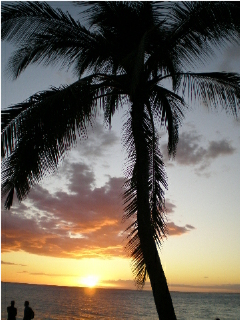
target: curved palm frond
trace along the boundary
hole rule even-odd
[[[32,63],[41,63],[46,66],[50,64],[55,65],[60,65],[60,67],[73,67],[78,76],[77,68],[78,70],[78,61],[85,46],[93,45],[96,42],[94,36],[90,34],[81,28],[73,28],[73,26],[68,26],[64,29],[54,27],[53,29],[49,28],[44,34],[34,34],[34,37],[29,40],[25,43],[23,42],[20,48],[14,52],[9,60],[8,69],[16,79],[24,69],[25,70],[28,65]]]
[[[236,118],[239,112],[240,106],[240,75],[234,73],[214,72],[211,73],[184,73],[182,76],[182,90],[183,96],[187,93],[191,100],[192,101],[194,99],[202,101],[207,105],[217,108],[220,106],[224,108],[228,112],[232,113]]]
[[[179,57],[179,61],[183,67],[186,62],[195,67],[196,61],[206,62],[206,57],[214,56],[214,48],[221,49],[230,41],[239,43],[240,21],[239,22],[240,7],[237,2],[207,2],[199,1],[197,2],[181,2],[173,3],[172,7],[168,12],[168,22],[171,32],[169,32],[169,40],[175,53],[175,55]]]
[[[166,236],[166,225],[164,220],[165,202],[164,196],[164,192],[163,188],[166,189],[168,188],[167,181],[167,177],[165,171],[164,165],[159,147],[159,138],[157,133],[155,127],[153,116],[154,112],[150,103],[147,103],[147,117],[145,123],[147,136],[147,140],[149,159],[149,181],[150,207],[152,219],[154,240],[159,246],[163,237]]]
[[[155,85],[152,90],[151,97],[151,102],[153,113],[156,119],[161,122],[161,125],[166,127],[168,134],[168,149],[169,155],[175,156],[177,147],[179,134],[178,133],[179,128],[184,117],[184,109],[186,109],[186,105],[183,99],[179,96],[173,92],[169,90],[158,85]]]
[[[49,24],[56,24],[56,20],[58,23],[65,22],[68,18],[68,14],[63,13],[60,9],[55,10],[49,5],[45,2],[20,2],[20,1],[14,4],[3,4],[1,10],[2,36],[2,40],[10,41],[21,45],[22,41],[30,38],[37,30],[44,33]]]
[[[20,47],[12,56],[9,61],[9,69],[15,78],[31,63],[42,63],[46,65],[53,64],[58,64],[70,67],[74,65],[77,69],[77,64],[82,52],[87,48],[92,46],[100,41],[96,41],[95,36],[77,21],[72,18],[69,13],[65,13],[58,9],[55,10],[45,2],[21,2],[11,5],[2,5],[2,35],[4,40],[10,41],[20,46]]]
[[[109,88],[107,89],[106,89],[104,105],[103,107],[104,111],[104,116],[105,124],[109,126],[110,130],[111,128],[112,118],[114,115],[116,110],[118,110],[120,104],[120,106],[122,106],[126,103],[128,103],[128,100],[126,96],[121,93],[122,92],[118,90],[120,89],[114,88],[110,90]],[[111,92],[108,94],[109,90]]]
[[[23,103],[5,111],[7,118],[6,125],[2,132],[2,154],[4,158],[2,162],[2,196],[8,195],[4,206],[9,209],[12,204],[13,189],[16,189],[18,200],[21,201],[28,193],[30,189],[35,183],[39,182],[46,173],[54,172],[65,153],[76,143],[76,132],[82,137],[86,137],[87,125],[91,124],[96,114],[97,100],[105,98],[106,88],[101,84],[90,85],[86,80],[80,80],[67,87],[56,88],[36,94]],[[16,113],[16,108],[19,113],[17,117],[14,117]]]
[[[12,204],[13,189],[16,189],[19,202],[26,196],[33,185],[41,180],[44,175],[55,171],[59,163],[63,158],[65,153],[76,143],[76,132],[82,137],[87,137],[87,126],[92,123],[96,113],[98,100],[100,103],[100,107],[103,107],[105,114],[109,113],[106,120],[110,125],[112,116],[121,101],[121,97],[124,87],[124,77],[120,76],[111,76],[96,74],[84,78],[69,86],[57,88],[35,94],[26,101],[20,104],[11,107],[3,111],[3,128],[1,136],[1,151],[3,159],[2,164],[2,196],[8,195],[5,206],[9,209]]]

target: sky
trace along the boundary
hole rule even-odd
[[[87,286],[95,283],[99,287],[126,288],[135,289],[131,267],[131,262],[124,248],[127,242],[125,230],[129,224],[122,222],[123,211],[122,188],[124,177],[123,173],[126,159],[126,154],[121,142],[122,126],[127,108],[116,111],[111,130],[104,126],[103,119],[99,111],[94,127],[88,129],[88,139],[79,141],[76,146],[66,156],[56,173],[46,178],[32,189],[26,200],[19,204],[16,199],[10,211],[1,210],[1,249],[1,281],[40,284],[71,286]],[[162,244],[159,252],[170,290],[185,291],[240,292],[240,256],[239,252],[240,236],[239,230],[240,220],[240,172],[239,168],[240,156],[240,121],[220,110],[210,110],[205,106],[193,103],[187,112],[181,128],[179,142],[175,159],[169,159],[167,152],[167,136],[164,130],[159,131],[161,148],[168,178],[168,189],[165,194],[167,211],[166,215],[169,234]],[[70,84],[75,80],[70,71],[40,66],[31,66],[14,82],[5,71],[12,46],[1,42],[1,102],[2,108],[21,102],[36,92],[47,89],[52,85]],[[204,67],[199,67],[199,71],[228,71],[240,73],[240,47],[231,46],[220,53]],[[70,3],[62,3],[62,8],[76,14]],[[144,289],[150,289],[149,281]]]

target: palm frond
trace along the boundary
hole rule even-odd
[[[165,171],[164,165],[159,147],[159,138],[157,133],[155,127],[153,116],[154,113],[151,107],[150,102],[147,106],[148,112],[148,117],[146,123],[146,130],[148,139],[149,167],[149,180],[150,206],[153,228],[153,233],[155,242],[160,246],[162,238],[166,236],[166,225],[164,220],[165,202],[164,196],[164,192],[163,188],[166,189],[168,188],[167,181],[167,177]]]
[[[115,113],[116,110],[118,110],[120,104],[122,106],[125,100],[120,94],[119,96],[119,90],[115,88],[113,89],[109,89],[106,91],[110,91],[109,96],[107,93],[105,94],[104,109],[104,119],[106,124],[111,128],[112,118]]]
[[[194,2],[174,2],[171,9],[168,13],[168,23],[171,31],[169,34],[169,41],[171,42],[173,50],[183,66],[186,62],[195,67],[196,60],[204,62],[206,58],[214,55],[214,48],[221,49],[229,42],[235,42],[239,43],[240,21],[239,22],[240,7],[238,3],[230,2],[209,2],[198,1]]]
[[[82,137],[86,137],[87,125],[92,123],[96,110],[96,98],[98,87],[94,90],[86,83],[82,81],[78,81],[67,87],[56,88],[36,94],[23,103],[21,105],[22,112],[15,118],[4,128],[1,136],[2,142],[2,154],[4,158],[2,162],[2,196],[8,195],[4,206],[10,208],[12,201],[13,189],[15,188],[19,202],[26,196],[32,186],[43,178],[48,172],[54,172],[65,153],[76,143],[76,131]],[[9,109],[10,119],[12,115]]]
[[[26,101],[22,103],[11,107],[3,111],[3,122],[4,126],[1,137],[2,143],[2,156],[5,158],[2,163],[2,195],[4,196],[8,193],[5,205],[8,209],[12,202],[13,189],[16,189],[19,202],[25,197],[33,185],[41,180],[43,176],[48,173],[54,172],[67,151],[76,143],[77,133],[83,138],[87,136],[87,127],[94,119],[96,113],[98,101],[100,107],[103,107],[105,114],[109,111],[109,121],[121,101],[122,87],[124,80],[121,76],[111,76],[96,74],[84,78],[76,82],[69,86],[56,88],[38,93],[32,96]]]
[[[81,27],[75,28],[72,30],[73,26],[68,26],[64,29],[54,27],[53,29],[49,28],[44,34],[36,34],[25,43],[23,41],[21,47],[13,53],[8,62],[8,70],[16,79],[22,71],[25,70],[28,65],[32,63],[42,64],[46,66],[50,64],[54,65],[72,67],[74,71],[78,69],[78,61],[84,47],[90,43],[93,39],[92,35]]]
[[[64,13],[59,9],[54,10],[47,3],[41,2],[40,3],[34,2],[21,2],[8,5],[2,5],[2,29],[3,39],[11,41],[19,46],[19,50],[15,51],[9,61],[8,68],[11,73],[15,78],[31,63],[43,63],[45,66],[51,64],[70,67],[73,66],[78,67],[77,63],[81,54],[86,48],[90,47],[96,42],[93,34],[92,34],[77,21],[72,18],[69,13]]]
[[[161,122],[161,125],[166,127],[168,134],[168,149],[169,155],[175,156],[178,140],[179,135],[178,133],[182,120],[184,116],[184,110],[186,106],[183,99],[173,92],[169,90],[158,85],[155,85],[152,91],[151,103],[154,115],[157,120]]]
[[[126,230],[128,233],[128,242],[126,246],[126,250],[131,258],[132,259],[131,266],[133,274],[135,278],[135,283],[138,288],[142,288],[146,280],[146,266],[144,258],[138,233],[137,210],[138,212],[137,193],[137,187],[136,164],[136,153],[132,131],[132,121],[130,117],[125,123],[123,129],[123,144],[126,149],[128,156],[127,161],[124,172],[126,179],[124,185],[125,190],[123,196],[125,208],[124,209],[125,213],[123,217],[123,221],[128,219],[131,221],[129,226]]]
[[[1,10],[1,20],[2,36],[2,40],[6,40],[21,45],[22,41],[26,41],[32,38],[37,34],[44,34],[49,28],[54,29],[54,27],[62,27],[63,29],[70,26],[73,32],[74,28],[78,28],[79,24],[71,17],[69,13],[65,13],[60,9],[53,9],[48,3],[35,1],[35,2],[28,1],[24,2],[19,1],[14,3],[2,3]]]
[[[236,117],[238,116],[240,105],[240,75],[233,73],[214,72],[210,73],[187,73],[183,74],[182,88],[183,90],[183,96],[187,93],[192,102],[194,99],[202,101],[208,106],[216,108],[222,107],[228,112],[232,113]]]
[[[128,253],[132,259],[131,264],[132,271],[134,276],[135,276],[135,283],[137,287],[137,288],[141,289],[144,285],[147,279],[147,270],[140,241],[138,234],[138,225],[137,221],[135,221],[129,226],[130,227],[125,230],[130,232],[128,236],[129,240],[126,246],[126,249]]]

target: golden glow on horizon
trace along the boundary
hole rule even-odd
[[[79,260],[75,259],[59,258],[40,256],[22,252],[7,252],[2,254],[1,280],[4,282],[14,282],[34,284],[83,287],[87,290],[88,294],[94,294],[94,288],[104,288],[129,289],[136,290],[130,266],[130,260],[118,258],[114,259],[83,259]],[[169,286],[171,291],[200,292],[229,292],[240,293],[239,280],[239,273],[238,262],[227,267],[232,271],[228,273],[224,272],[227,268],[226,264],[220,262],[217,258],[209,264],[203,260],[189,261],[186,265],[181,257],[176,254],[174,255],[169,246],[174,239],[169,239],[161,253],[162,260]],[[148,281],[143,289],[147,290],[152,290]],[[239,262],[239,256],[234,258]],[[178,261],[178,268],[175,267]],[[218,264],[222,268],[217,268]],[[168,257],[170,253],[171,257]]]
[[[96,286],[99,281],[99,277],[94,275],[89,275],[89,276],[81,278],[80,283],[86,287],[87,287],[91,288]]]

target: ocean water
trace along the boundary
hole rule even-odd
[[[115,320],[130,319],[135,320],[158,319],[151,291],[118,290],[116,289],[91,289],[68,287],[64,287],[37,285],[6,283],[1,282],[1,319],[7,320],[7,314],[6,310],[11,300],[15,300],[18,311],[17,319],[23,319],[24,300],[29,300],[30,304],[34,311],[36,320],[55,320],[98,319]],[[178,320],[215,320],[217,316],[222,320],[240,320],[240,294],[202,293],[190,293],[172,292],[171,294],[176,314]]]

